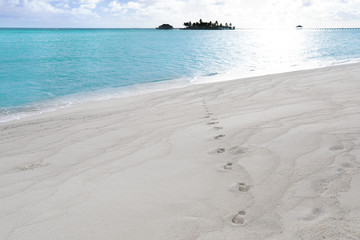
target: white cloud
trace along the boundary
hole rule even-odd
[[[184,21],[197,21],[201,18],[206,21],[232,22],[236,27],[281,26],[292,26],[299,24],[311,27],[341,25],[354,26],[359,19],[360,0],[273,0],[269,1],[259,0],[148,0],[133,0],[127,1],[119,0],[0,0],[0,23],[2,16],[14,16],[11,18],[34,19],[48,17],[49,22],[57,16],[63,16],[63,19],[71,16],[75,19],[83,19],[83,24],[87,24],[86,18],[90,21],[93,16],[98,17],[98,22],[105,27],[109,25],[115,27],[130,27],[152,27],[165,22],[180,27]]]
[[[20,3],[20,1],[18,0],[9,0],[7,3],[11,6],[13,7],[19,5]]]
[[[312,0],[302,0],[302,5],[305,7],[311,6],[313,4]]]
[[[103,0],[80,0],[81,6],[80,4],[80,8],[95,9],[98,3],[102,1]]]
[[[31,11],[38,12],[42,12],[52,14],[57,13],[61,13],[64,11],[60,9],[53,6],[52,6],[50,2],[46,0],[25,0],[24,3],[24,7],[29,10]]]
[[[55,6],[59,8],[70,8],[69,4],[67,3],[69,2],[60,2],[62,3],[57,3]]]
[[[143,5],[138,2],[133,2],[131,1],[127,3],[123,4],[120,3],[116,1],[113,1],[109,3],[109,11],[112,12],[118,12],[125,13],[129,11],[130,10],[137,10],[141,8],[142,6]]]
[[[336,11],[332,14],[333,18],[333,19],[338,20],[360,20],[360,10],[342,10],[344,9]]]
[[[238,27],[290,27],[302,24],[310,27],[323,26],[327,24],[332,24],[335,17],[340,20],[340,18],[345,19],[357,18],[357,13],[348,10],[353,9],[360,9],[359,0],[274,0],[270,1],[258,0],[254,0],[250,1],[246,0],[140,0],[123,3],[113,0],[106,9],[119,17],[119,21],[126,26],[131,26],[135,22],[136,26],[141,27],[151,27],[163,23],[169,23],[175,26],[181,27],[184,21],[197,21],[201,18],[205,21],[231,22]],[[340,8],[344,11],[342,13],[338,12]]]

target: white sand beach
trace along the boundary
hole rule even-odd
[[[350,64],[331,67],[199,85],[134,97],[83,104],[49,113],[0,124],[0,239],[7,240],[92,240],[219,240],[260,239],[277,240],[360,239],[360,64]]]

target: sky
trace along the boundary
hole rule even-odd
[[[166,22],[176,27],[182,27],[184,22],[190,21],[194,22],[200,19],[204,21],[219,21],[219,23],[231,23],[238,28],[257,27],[293,27],[300,24],[306,27],[360,27],[360,0],[229,0],[101,0],[0,0],[0,27],[41,27],[68,28],[153,28]]]

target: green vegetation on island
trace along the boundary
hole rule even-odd
[[[201,18],[200,21],[195,23],[187,22],[184,23],[185,28],[181,28],[184,30],[233,30],[236,28],[230,23],[225,23],[224,26],[221,22],[219,25],[218,21],[215,21],[214,23],[210,21],[211,22],[203,22]]]
[[[173,28],[174,27],[168,24],[162,24],[162,25],[156,28],[156,29],[163,30],[172,30]]]

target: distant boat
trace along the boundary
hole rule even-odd
[[[300,30],[304,28],[303,27],[302,25],[298,25],[297,27],[296,25],[296,29]]]
[[[173,28],[174,27],[168,24],[163,24],[156,28],[156,29],[163,30],[172,30]]]

